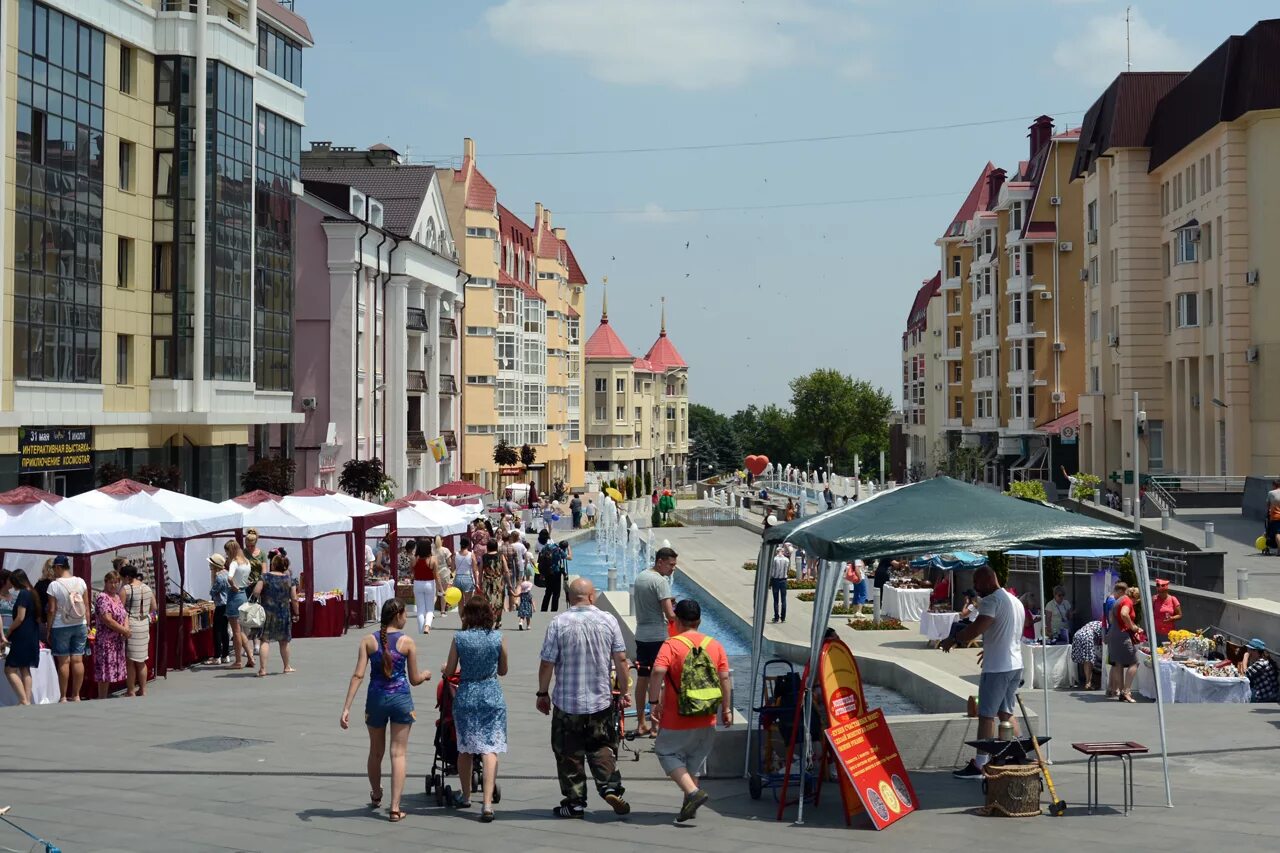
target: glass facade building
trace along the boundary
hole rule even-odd
[[[293,182],[300,179],[301,126],[267,110],[259,109],[257,116],[257,152],[255,182],[255,283],[254,377],[257,387],[266,390],[290,390],[292,382],[292,339],[294,224],[296,201],[293,191]]]
[[[31,0],[19,3],[14,239],[13,373],[19,379],[101,384],[104,124],[104,33]]]

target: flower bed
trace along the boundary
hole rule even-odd
[[[881,619],[879,624],[870,619],[860,620],[852,619],[848,620],[847,625],[850,629],[867,631],[874,630],[907,630],[905,625],[898,619],[885,617]]]

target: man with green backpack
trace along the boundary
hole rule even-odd
[[[733,719],[729,665],[723,646],[712,638],[698,632],[702,612],[697,601],[685,598],[675,605],[674,612],[679,633],[664,642],[653,665],[648,691],[652,720],[660,729],[653,747],[662,768],[685,795],[676,822],[684,822],[693,818],[698,808],[710,798],[698,786],[697,777],[701,775],[713,744],[717,714],[725,727],[731,726]]]

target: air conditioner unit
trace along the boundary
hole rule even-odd
[[[1060,196],[1051,196],[1049,200],[1050,205],[1057,206],[1061,204],[1062,200]]]
[[[1091,245],[1097,244],[1098,240],[1098,231],[1095,229],[1088,229],[1086,233],[1086,242]]]
[[[1188,229],[1190,242],[1197,243],[1201,241],[1201,229],[1197,226]]]
[[[1251,270],[1246,273],[1246,285],[1257,285],[1260,279],[1260,275],[1258,270]]]
[[[318,405],[318,401],[317,397],[311,396],[301,398],[301,405],[304,411],[314,411]]]
[[[1056,352],[1065,352],[1067,348],[1066,342],[1058,341],[1053,343],[1053,350]]]
[[[1251,346],[1246,351],[1246,363],[1257,363],[1259,360],[1259,350],[1257,346]]]
[[[935,390],[942,390],[942,386],[943,387],[941,383],[935,383]]]
[[[1196,394],[1192,394],[1190,398],[1190,404],[1193,409],[1199,409],[1201,401],[1200,395]]]
[[[1073,243],[1069,241],[1064,241],[1059,243],[1059,251],[1064,252],[1071,252],[1073,249]]]
[[[1050,396],[1051,402],[1055,404],[1062,404],[1066,402],[1066,394],[1063,392],[1052,392]]]
[[[934,329],[932,333],[933,333],[934,336],[940,336],[941,334],[941,330],[939,329]]]
[[[1107,337],[1108,346],[1113,347],[1119,347],[1119,338],[1118,334],[1114,333],[1109,333]]]
[[[1089,281],[1089,272],[1087,268],[1082,268],[1079,272],[1079,277],[1080,281],[1085,282]]]
[[[1053,296],[1052,292],[1046,291],[1040,291],[1039,294],[1039,299],[1043,301],[1052,300]]]

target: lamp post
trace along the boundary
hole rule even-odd
[[[1134,416],[1133,421],[1133,485],[1134,489],[1133,510],[1134,515],[1133,524],[1135,532],[1141,530],[1141,498],[1140,475],[1140,447],[1139,443],[1142,425],[1146,418],[1146,413],[1139,409],[1139,394],[1135,390],[1133,397]]]

